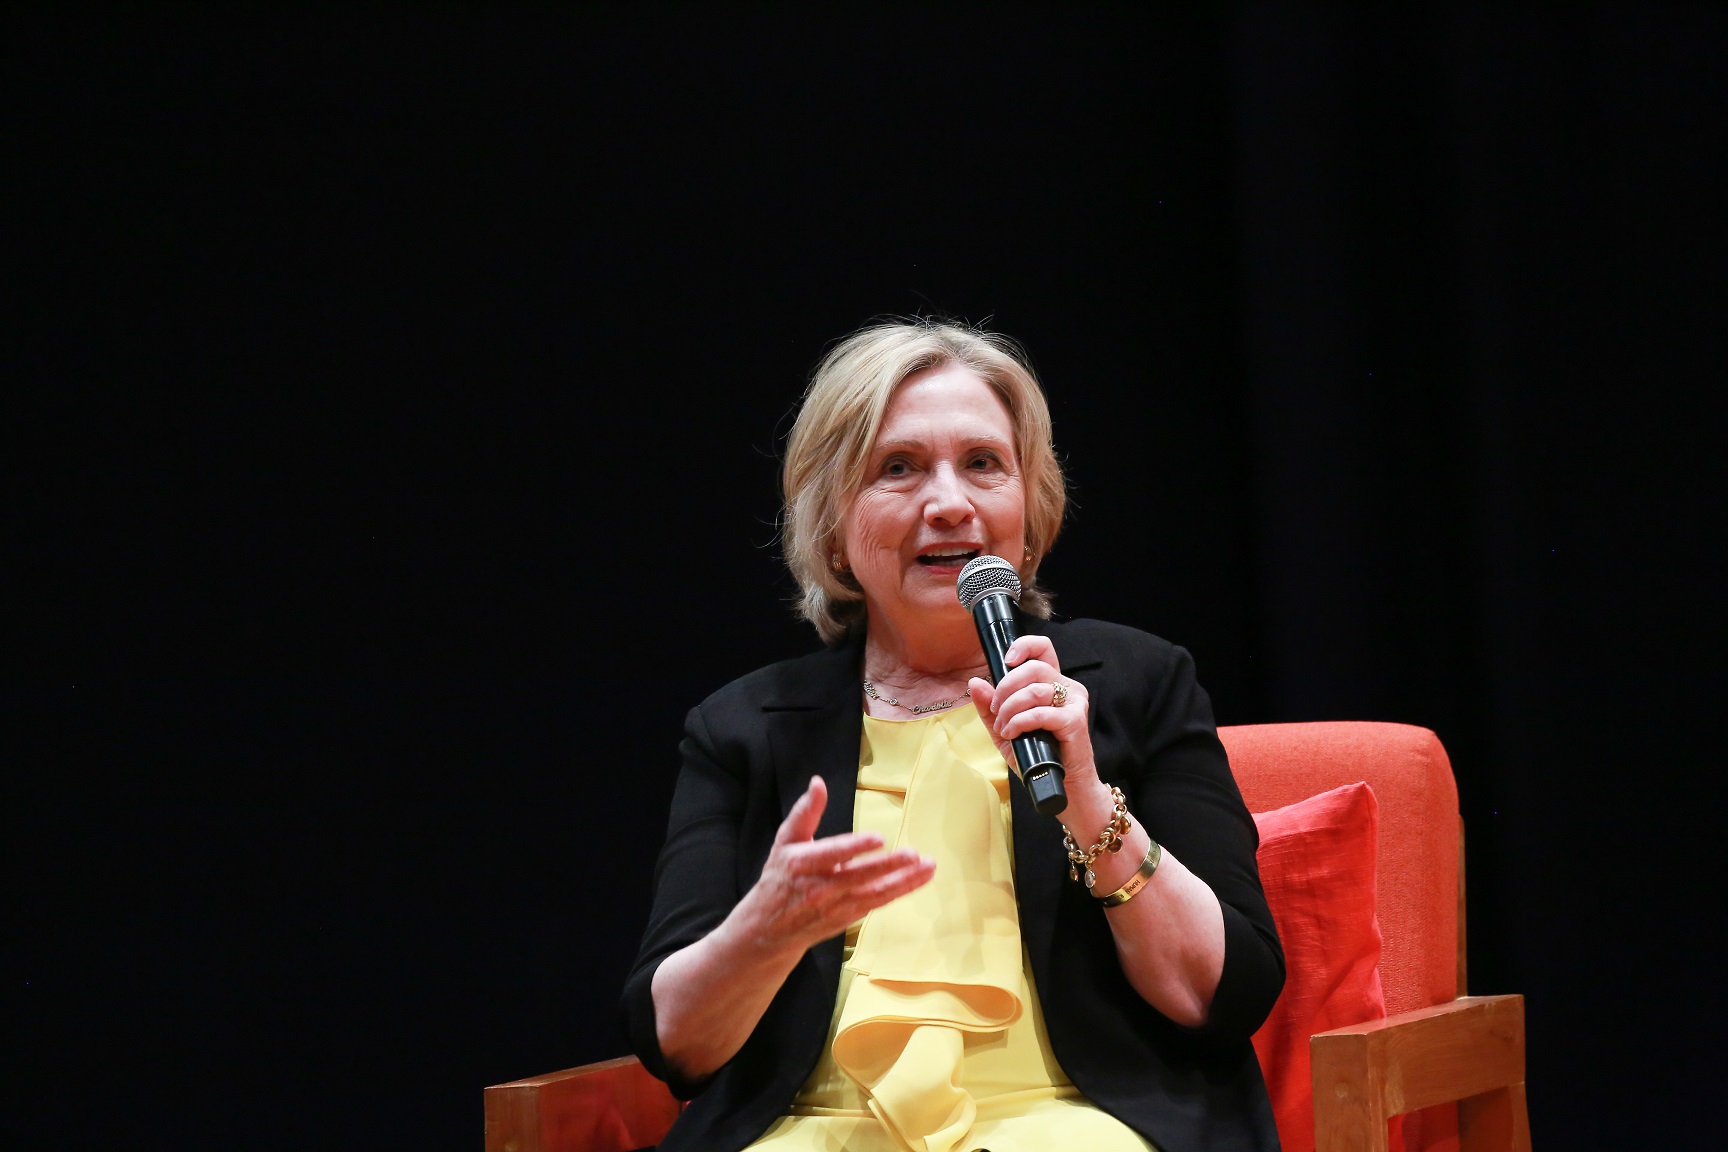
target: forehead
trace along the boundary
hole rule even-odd
[[[877,436],[877,444],[901,440],[922,442],[949,437],[992,439],[1011,444],[1013,438],[1012,419],[997,390],[973,370],[963,365],[945,365],[913,374],[896,386]]]

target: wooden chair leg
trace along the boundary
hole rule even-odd
[[[1524,1082],[1467,1098],[1459,1102],[1459,1128],[1461,1152],[1530,1152],[1531,1144]]]
[[[1352,1036],[1343,1041],[1311,1046],[1311,1056],[1316,1152],[1389,1152],[1388,1118],[1383,1094],[1371,1060],[1367,1058],[1366,1041]]]

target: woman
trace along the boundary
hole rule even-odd
[[[1249,1039],[1282,989],[1283,959],[1255,866],[1256,839],[1187,653],[1143,632],[1093,621],[1053,622],[1035,575],[1061,524],[1065,493],[1041,389],[1009,340],[951,325],[920,323],[869,327],[838,345],[817,368],[790,437],[784,469],[786,555],[826,650],[764,668],[725,687],[690,713],[650,923],[623,1000],[634,1045],[647,1067],[691,1102],[663,1149],[1145,1150],[1276,1149],[1277,1136]],[[959,569],[980,553],[1006,558],[1022,576],[1022,625],[1001,683],[991,686],[973,622],[955,596]],[[1042,728],[1060,742],[1069,804],[1056,820],[1038,815],[1008,769],[1014,736]]]

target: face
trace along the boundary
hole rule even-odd
[[[996,392],[969,367],[947,365],[911,375],[897,387],[867,461],[864,482],[849,510],[843,533],[844,559],[856,576],[873,619],[889,618],[908,624],[949,616],[966,617],[954,590],[961,566],[982,552],[999,556],[1020,568],[1025,546],[1025,494],[1008,411]]]

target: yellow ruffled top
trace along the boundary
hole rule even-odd
[[[839,991],[825,1054],[785,1115],[750,1148],[755,1152],[1030,1152],[1081,1146],[1091,1152],[1145,1152],[1151,1145],[1079,1094],[1052,1054],[1020,935],[1014,887],[1008,769],[973,708],[962,708],[902,723],[865,716],[855,807],[854,830],[879,832],[890,847],[909,844],[938,862],[931,883],[871,913],[848,929]]]

